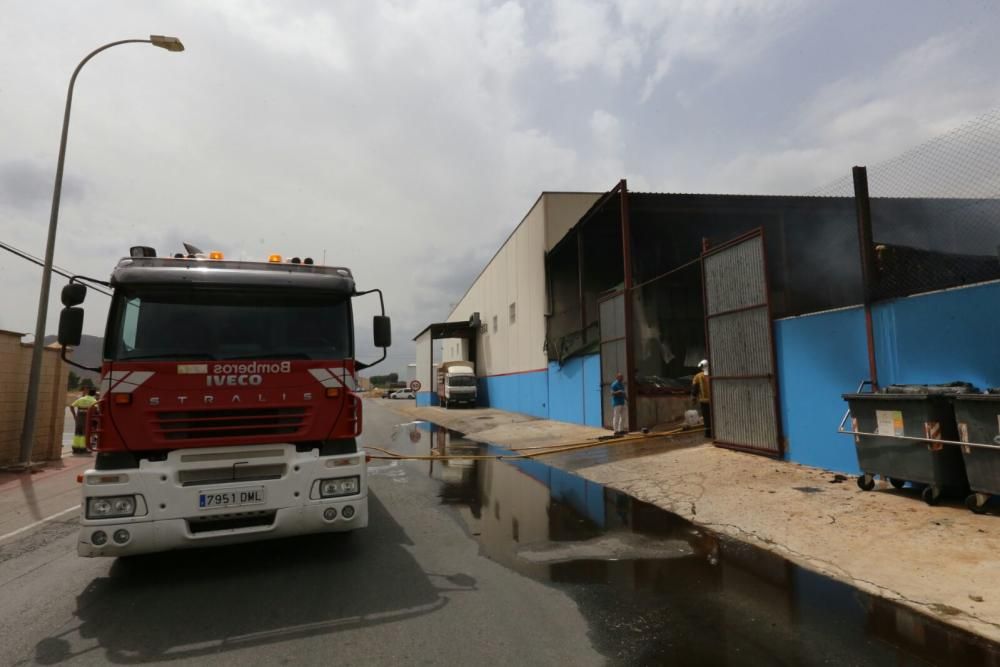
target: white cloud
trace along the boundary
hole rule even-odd
[[[514,0],[430,0],[329,3],[318,0],[136,3],[122,0],[94,3],[55,0],[49,3],[10,3],[0,30],[8,67],[0,68],[0,226],[0,238],[40,255],[44,250],[47,204],[67,78],[80,57],[109,38],[155,32],[182,36],[189,50],[179,55],[133,44],[96,57],[79,78],[74,106],[56,262],[81,273],[103,277],[129,245],[148,242],[169,253],[184,239],[248,257],[275,252],[312,255],[353,268],[361,287],[385,286],[401,356],[413,356],[406,335],[443,316],[467,285],[449,283],[441,259],[461,268],[460,282],[493,253],[543,189],[604,190],[625,176],[634,190],[802,192],[862,161],[884,159],[996,103],[995,47],[943,9],[886,0],[922,27],[898,55],[864,51],[864,66],[816,69],[807,77],[781,77],[798,56],[784,42],[820,11],[792,0],[649,0],[521,2]],[[5,309],[0,309],[0,328],[31,329],[38,271],[20,260],[0,254]],[[843,22],[811,29],[847,31],[855,17],[824,6],[822,12]],[[102,314],[97,299],[88,302],[87,332],[100,333]],[[750,84],[769,73],[782,85],[757,92]]]
[[[753,151],[736,156],[718,172],[717,189],[737,182],[743,191],[800,194],[844,177],[854,164],[875,164],[889,159],[920,143],[958,126],[997,104],[1000,99],[1000,83],[967,70],[963,76],[956,76],[968,59],[975,56],[974,35],[965,30],[935,35],[868,71],[855,73],[822,86],[799,107],[797,123],[788,129],[785,145],[774,151],[758,144]]]
[[[603,109],[595,109],[591,115],[590,126],[594,141],[597,145],[606,151],[619,151],[622,147],[622,136],[621,123],[617,117]]]
[[[551,39],[544,52],[564,78],[574,79],[589,71],[596,71],[616,80],[627,70],[643,71],[642,100],[647,100],[679,60],[710,63],[717,70],[715,74],[738,67],[749,67],[767,49],[779,40],[796,25],[792,20],[805,4],[802,0],[617,0],[611,3],[593,0],[553,0],[551,4],[553,17]]]
[[[544,48],[544,52],[565,79],[575,79],[590,69],[595,69],[612,78],[618,78],[625,68],[638,66],[641,56],[640,47],[633,37],[622,30],[613,6],[598,0],[552,0],[553,19],[551,41]]]
[[[346,26],[336,17],[317,7],[295,14],[279,9],[279,5],[263,0],[217,0],[212,3],[214,9],[228,17],[233,32],[261,46],[292,56],[305,56],[316,60],[325,66],[338,71],[347,71],[351,66],[351,54],[346,47],[349,32]]]

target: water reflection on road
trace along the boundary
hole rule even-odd
[[[593,641],[615,662],[698,664],[889,664],[900,665],[951,664],[1000,665],[1000,648],[884,599],[868,596],[838,582],[803,569],[770,552],[711,534],[679,517],[535,459],[499,461],[452,460],[393,463],[411,473],[426,474],[438,482],[440,502],[452,508],[487,557],[521,573],[567,590],[589,620]],[[422,421],[397,426],[392,448],[409,453],[451,455],[503,453],[501,449],[475,442]]]

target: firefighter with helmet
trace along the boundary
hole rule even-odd
[[[709,363],[707,359],[703,359],[698,363],[699,371],[693,378],[691,392],[693,397],[699,404],[704,424],[706,438],[712,438],[711,392],[709,373]]]

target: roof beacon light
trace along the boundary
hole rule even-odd
[[[130,248],[130,256],[134,258],[156,257],[156,251],[152,247],[144,246],[134,246]]]
[[[222,252],[218,251],[213,251],[209,253],[209,258],[213,260],[223,260],[224,256]]]
[[[306,257],[303,263],[307,265],[312,265],[314,262],[312,258],[308,257]]]
[[[271,254],[270,256],[269,254],[268,262],[273,263],[278,263],[282,262],[282,258],[281,255],[277,254]]]
[[[299,257],[294,257],[289,261],[293,264],[297,264],[296,265],[301,263],[301,261]]]

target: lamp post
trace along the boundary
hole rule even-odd
[[[21,440],[20,460],[26,466],[30,465],[31,453],[33,447],[43,348],[56,233],[57,226],[69,122],[74,86],[78,75],[83,66],[97,54],[114,46],[132,43],[148,43],[168,51],[179,52],[185,49],[179,38],[152,34],[148,39],[130,39],[111,42],[96,49],[83,58],[73,72],[69,83],[64,115],[56,172],[43,271],[35,331]]]

